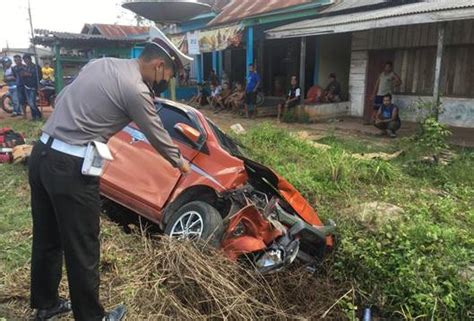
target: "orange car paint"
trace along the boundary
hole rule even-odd
[[[192,165],[192,172],[184,176],[153,149],[147,141],[136,141],[132,134],[139,129],[133,124],[114,136],[108,143],[114,157],[114,161],[107,164],[101,179],[101,194],[159,224],[163,224],[163,214],[167,207],[174,203],[187,189],[204,186],[214,191],[218,195],[237,189],[248,182],[249,177],[243,160],[230,154],[220,144],[213,130],[200,112],[189,107],[173,102],[162,100],[166,104],[191,113],[195,116],[206,136],[206,152],[198,151],[185,142],[175,139],[174,141],[180,149],[182,154]],[[241,254],[262,250],[282,234],[259,211],[254,205],[248,205],[223,222],[227,222],[226,233],[221,244],[227,255],[235,260]],[[279,180],[277,188],[281,195],[304,221],[314,226],[323,226],[316,212],[296,189],[282,177],[275,173]],[[235,230],[241,222],[245,227],[246,235],[234,235]],[[329,236],[326,240],[326,245],[331,246],[333,242]]]
[[[262,215],[256,207],[252,205],[248,205],[242,209],[231,218],[222,243],[222,248],[226,254],[231,259],[237,259],[240,255],[265,249],[273,240],[282,235],[282,232],[278,230],[268,221],[264,219]],[[244,226],[245,234],[236,236],[234,234],[237,227],[240,223]]]

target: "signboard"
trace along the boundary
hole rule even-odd
[[[200,52],[204,52],[221,51],[233,46],[236,47],[240,45],[242,40],[243,30],[243,25],[238,25],[216,29],[203,31],[199,33],[199,44]]]
[[[190,55],[198,55],[200,54],[199,39],[199,31],[195,31],[193,32],[189,32],[187,33],[188,53]]]

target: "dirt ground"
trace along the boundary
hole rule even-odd
[[[290,123],[292,124],[282,123],[278,124],[275,117],[267,117],[251,120],[228,113],[222,113],[215,114],[211,111],[207,109],[200,109],[204,114],[218,124],[223,130],[228,131],[233,124],[239,123],[245,128],[250,128],[258,122],[266,121],[292,132],[306,131],[310,136],[315,138],[324,136],[330,133],[336,136],[347,136],[358,137],[364,140],[370,140],[375,143],[386,144],[390,144],[395,140],[385,137],[378,136],[379,130],[373,126],[368,125],[364,125],[362,119],[354,117],[346,117],[334,119],[318,123],[304,124]],[[466,128],[457,128],[451,127],[453,134],[449,142],[455,145],[465,147],[474,147],[474,129]],[[404,121],[398,133],[399,138],[410,136],[415,134],[417,129],[417,123]]]
[[[391,138],[377,136],[379,130],[373,126],[368,125],[364,125],[362,119],[354,117],[346,117],[333,119],[322,122],[309,124],[285,123],[278,124],[275,117],[263,117],[255,119],[248,119],[226,112],[215,114],[208,108],[199,109],[203,113],[225,131],[230,131],[230,126],[237,123],[248,129],[260,122],[268,122],[292,132],[306,131],[314,139],[327,135],[330,133],[336,136],[347,136],[358,137],[362,140],[369,140],[374,143],[379,144],[390,144],[394,142]],[[461,128],[451,127],[453,134],[450,139],[450,143],[462,147],[474,147],[474,128]],[[412,122],[403,121],[402,126],[398,133],[399,137],[406,137],[415,134],[417,128],[417,124]],[[49,117],[53,110],[51,107],[43,107],[42,110],[44,117]],[[0,110],[0,120],[11,117],[2,110]],[[28,112],[27,118],[32,118]]]

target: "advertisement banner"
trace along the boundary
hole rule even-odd
[[[199,31],[195,31],[193,32],[189,32],[187,33],[188,53],[190,55],[198,55],[200,54],[199,39]]]
[[[211,30],[203,31],[199,33],[199,44],[200,52],[205,52],[220,51],[226,49],[230,47],[237,47],[241,44],[243,33],[243,25],[238,25]]]

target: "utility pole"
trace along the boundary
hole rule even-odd
[[[33,22],[32,17],[30,0],[28,0],[28,9],[29,21],[30,25],[31,39],[33,47],[34,57],[35,57],[36,67],[35,73],[36,71],[37,87],[39,90],[39,83],[40,81],[38,72],[39,64],[39,58],[37,54],[36,47],[34,43],[34,33]]]

